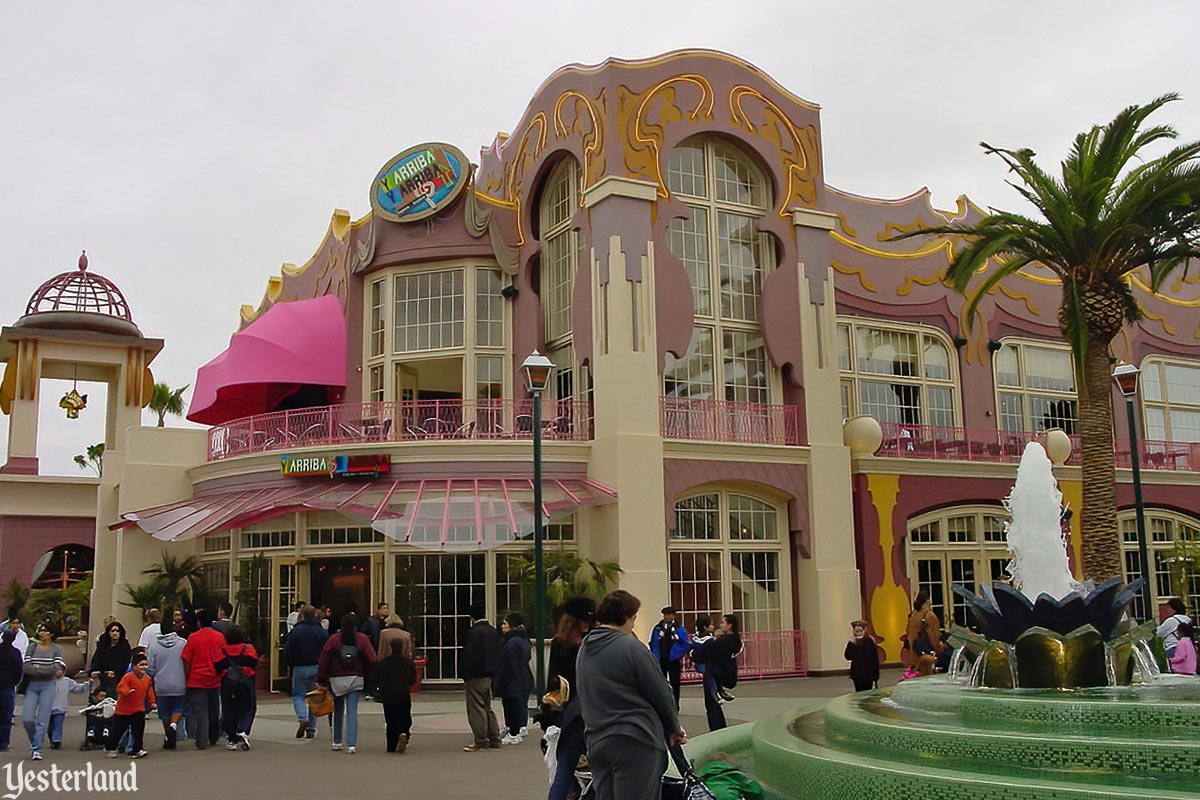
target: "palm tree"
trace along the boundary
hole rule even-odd
[[[160,582],[166,602],[174,607],[182,607],[196,592],[203,584],[203,571],[199,560],[195,555],[180,559],[163,551],[161,561],[144,570],[143,574],[152,576],[151,583]]]
[[[1086,578],[1105,578],[1123,573],[1116,516],[1110,343],[1126,324],[1138,321],[1144,314],[1130,287],[1134,273],[1146,268],[1155,293],[1170,274],[1200,254],[1200,141],[1177,145],[1156,159],[1142,155],[1150,147],[1179,137],[1170,125],[1141,126],[1152,113],[1179,96],[1168,93],[1145,105],[1128,106],[1108,123],[1079,134],[1057,177],[1037,166],[1033,150],[996,148],[981,142],[986,153],[999,156],[1020,181],[1008,182],[1036,209],[1037,217],[995,210],[976,223],[928,227],[896,238],[933,233],[966,237],[966,246],[953,255],[946,273],[956,290],[968,297],[966,317],[972,325],[979,303],[1002,281],[1027,266],[1039,264],[1054,272],[1064,286],[1057,321],[1073,353],[1077,378],[1083,483],[1083,567]],[[968,288],[991,259],[995,265],[968,293]]]
[[[172,390],[167,383],[154,383],[152,397],[147,407],[158,415],[157,427],[165,427],[165,416],[169,414],[180,417],[184,411],[183,394],[191,384]]]
[[[124,587],[128,599],[120,603],[133,608],[138,608],[144,617],[149,610],[153,608],[163,609],[168,606],[168,593],[164,583],[160,578],[154,578],[146,584],[138,586],[128,586]]]
[[[105,443],[102,442],[86,447],[86,454],[77,454],[73,457],[73,461],[82,469],[90,469],[94,470],[98,477],[102,476],[103,460],[105,449]]]

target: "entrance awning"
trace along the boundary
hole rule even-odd
[[[136,526],[163,542],[189,540],[217,531],[243,527],[303,510],[336,511],[399,541],[433,549],[487,549],[531,536],[533,527],[533,481],[528,478],[495,478],[491,477],[418,480],[324,481],[291,486],[210,493],[185,501],[122,514],[122,521],[110,526],[111,530]],[[586,478],[543,479],[543,519],[554,521],[582,507],[614,502],[617,494],[611,489]]]
[[[187,419],[204,424],[215,425],[275,410],[290,396],[306,386],[344,388],[346,384],[346,325],[340,299],[333,296],[323,296],[309,300],[277,303],[244,329],[232,336],[228,348],[198,370]]]

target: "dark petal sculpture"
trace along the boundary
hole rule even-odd
[[[1114,614],[1114,602],[1123,585],[1123,581],[1118,577],[1113,577],[1094,587],[1084,600],[1087,610],[1088,622],[1099,631],[1106,641],[1115,635],[1116,626],[1124,612],[1124,607]],[[1141,585],[1135,582],[1134,587]]]
[[[1144,582],[1140,577],[1116,593],[1110,609],[1110,625],[1108,630],[1100,629],[1106,639],[1116,635],[1118,626],[1122,618],[1127,612],[1135,596],[1141,592]]]
[[[1072,592],[1059,600],[1045,593],[1041,594],[1034,603],[1033,614],[1035,624],[1060,634],[1065,635],[1089,623],[1086,606],[1080,592]]]
[[[1003,619],[1005,635],[1001,637],[993,637],[1005,642],[1015,643],[1018,637],[1025,631],[1034,625],[1034,618],[1033,603],[1021,592],[1009,584],[999,583],[993,583],[992,587],[998,612]]]
[[[966,602],[971,616],[980,632],[989,639],[1012,642],[1004,638],[1007,634],[1004,620],[996,607],[985,598],[978,597],[964,587],[956,584],[952,586],[952,590],[955,594]]]

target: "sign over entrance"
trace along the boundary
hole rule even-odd
[[[470,163],[461,151],[450,145],[439,143],[428,143],[409,148],[388,162],[375,178],[370,195],[372,207],[376,214],[386,219],[402,222],[416,221],[436,213],[451,203],[467,182]]]
[[[287,477],[333,476],[359,476],[374,477],[390,471],[390,456],[385,454],[367,454],[365,455],[315,455],[281,456],[281,474]]]

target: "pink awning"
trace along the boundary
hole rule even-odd
[[[288,486],[213,493],[185,501],[123,514],[122,521],[109,527],[113,530],[136,526],[162,541],[190,540],[215,531],[243,527],[302,510],[332,510],[368,525],[395,540],[433,549],[475,549],[495,547],[533,535],[533,482],[528,478],[465,478],[420,480],[325,481]],[[615,502],[614,490],[584,478],[543,479],[543,519],[554,520],[582,507]]]
[[[281,402],[304,386],[342,388],[346,387],[346,324],[340,300],[332,295],[307,300],[277,303],[247,327],[232,336],[228,348],[198,370],[187,419],[204,424],[214,425],[275,410]]]

